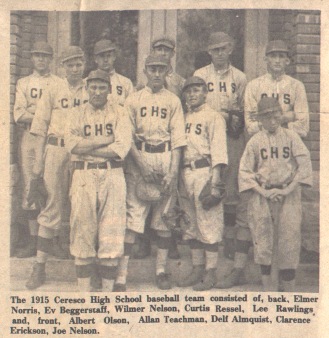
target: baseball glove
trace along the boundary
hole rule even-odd
[[[36,208],[40,209],[46,205],[46,203],[48,195],[43,178],[35,178],[30,181],[29,190],[27,196],[27,202],[29,206],[31,206],[35,203]]]
[[[243,131],[245,126],[244,115],[244,111],[240,110],[228,110],[227,112],[229,115],[229,117],[227,125],[227,134],[231,137],[235,139],[238,139],[240,135]]]
[[[136,194],[139,199],[146,202],[155,202],[159,201],[163,198],[164,192],[163,194],[163,189],[161,183],[149,183],[144,180],[142,175],[136,185]]]
[[[208,210],[209,210],[213,207],[219,204],[224,197],[225,195],[225,185],[222,183],[214,187],[209,179],[205,185],[199,195],[199,200],[202,204],[203,209]]]

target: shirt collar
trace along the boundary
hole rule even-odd
[[[206,103],[203,104],[194,109],[190,109],[191,114],[192,113],[195,113],[200,111],[204,109],[206,105]]]
[[[152,89],[147,85],[145,86],[145,90],[149,92],[149,93],[156,94],[161,92],[166,88],[162,87],[157,93],[153,93]]]
[[[276,78],[273,77],[271,73],[268,73],[269,78],[273,81],[278,82],[282,81],[284,78],[286,74],[284,73],[278,77]]]
[[[33,70],[33,75],[36,77],[44,78],[49,77],[51,76],[51,72],[50,71],[47,73],[43,75],[41,75],[35,70]]]
[[[229,62],[227,69],[223,70],[216,70],[216,69],[213,63],[211,63],[212,68],[214,72],[222,76],[229,72],[231,70],[232,66]]]
[[[86,105],[86,107],[89,111],[89,112],[93,114],[97,113],[101,113],[107,110],[108,102],[101,108],[96,108],[93,106],[88,102]]]

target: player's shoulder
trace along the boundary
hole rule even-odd
[[[209,64],[209,65],[202,67],[198,69],[194,72],[194,76],[198,76],[200,77],[204,76],[211,71],[212,68],[212,64]]]
[[[264,74],[260,76],[255,78],[250,81],[249,80],[248,86],[251,87],[256,86],[254,85],[259,85],[259,83],[262,83],[268,79],[268,74]]]
[[[132,85],[132,81],[127,77],[121,74],[116,72],[115,74],[116,74],[119,80],[123,83],[128,85]]]
[[[296,132],[293,130],[285,128],[281,128],[280,131],[283,135],[284,135],[289,139],[299,142],[299,141],[302,142],[301,138],[300,137],[297,132]]]
[[[232,71],[234,74],[234,76],[242,79],[246,79],[246,74],[239,69],[233,66],[231,66]]]

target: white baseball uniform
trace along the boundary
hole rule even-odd
[[[183,87],[185,82],[185,79],[175,72],[173,71],[172,66],[168,73],[165,80],[165,88],[179,97],[181,96]]]
[[[251,117],[251,112],[257,112],[257,105],[262,97],[273,97],[277,98],[284,113],[293,111],[295,114],[295,121],[288,123],[286,127],[296,132],[302,137],[306,137],[309,130],[309,111],[306,93],[303,83],[285,74],[275,80],[270,73],[264,75],[255,79],[248,83],[245,94],[245,116],[246,128],[249,135],[252,135],[259,131],[260,124]]]
[[[280,269],[296,269],[298,265],[301,240],[301,224],[302,212],[300,187],[298,187],[280,202],[271,202],[258,193],[250,189],[260,184],[268,189],[287,185],[294,180],[304,185],[312,186],[312,170],[309,152],[298,135],[293,131],[279,127],[275,134],[270,134],[265,130],[260,131],[251,138],[247,145],[241,160],[239,175],[239,184],[240,192],[249,190],[248,209],[248,223],[252,234],[254,245],[255,262],[264,265],[271,265],[273,242],[273,221],[271,211],[274,203],[281,203],[281,209],[279,217],[278,241],[278,260]]]
[[[111,159],[89,155],[72,155],[73,169],[78,162],[83,165],[79,168],[74,170],[70,194],[72,207],[70,223],[71,227],[71,254],[79,258],[97,257],[102,258],[119,258],[123,253],[124,238],[126,226],[126,185],[122,166],[122,162],[130,149],[132,140],[130,121],[126,110],[121,106],[108,102],[103,109],[96,109],[88,103],[76,109],[67,126],[67,131],[65,140],[67,149],[71,151],[81,140],[114,135],[115,142],[106,147],[118,154],[118,159]],[[87,168],[93,164],[106,163],[107,168]],[[96,248],[98,242],[98,251]]]
[[[133,128],[133,132],[134,142],[141,144],[140,154],[144,161],[155,171],[164,176],[168,173],[171,160],[171,150],[186,145],[186,139],[184,129],[184,120],[182,108],[179,98],[164,88],[155,93],[147,86],[141,90],[130,95],[126,101],[125,105],[128,110]],[[141,176],[140,170],[130,155],[127,160],[126,181],[127,179],[127,228],[139,233],[143,233],[146,218],[152,204],[141,200],[136,196],[135,189],[138,180]],[[166,198],[153,205],[153,212],[152,227],[157,230],[168,230],[161,217],[166,202]],[[148,146],[159,146],[164,145],[164,152],[149,152],[145,151]]]
[[[76,88],[70,88],[69,83],[63,79],[43,95],[38,104],[30,132],[33,134],[47,138],[46,144],[44,164],[44,172],[43,176],[48,195],[47,201],[45,206],[41,211],[38,217],[38,223],[43,226],[53,229],[58,229],[62,223],[65,213],[68,213],[67,209],[69,182],[70,160],[70,155],[65,146],[64,135],[66,122],[68,117],[72,112],[72,108],[79,106],[88,101],[88,96],[83,82]]]
[[[198,198],[203,188],[212,175],[212,168],[219,164],[227,164],[226,133],[226,126],[224,118],[206,104],[204,104],[196,109],[185,114],[185,129],[187,145],[184,149],[183,161],[184,166],[202,159],[207,159],[209,163],[209,167],[199,168],[184,168],[181,175],[188,198],[180,198],[181,207],[188,213],[191,224],[187,227],[183,223],[184,233],[184,240],[197,239],[203,243],[212,244],[222,241],[223,225],[223,207],[221,203],[207,211],[203,209],[202,204]]]
[[[120,74],[118,74],[115,70],[111,72],[110,73],[110,83],[111,81],[110,89],[110,93],[108,97],[109,101],[117,103],[123,106],[126,99],[134,90],[133,85],[130,79]]]
[[[16,87],[16,91],[14,111],[14,118],[16,123],[24,128],[21,137],[19,155],[20,165],[23,181],[23,192],[22,207],[26,210],[34,210],[36,205],[28,206],[26,199],[30,183],[32,170],[35,160],[34,138],[30,133],[31,123],[20,123],[20,118],[27,112],[34,115],[37,103],[47,89],[57,84],[62,79],[50,73],[44,75],[40,75],[35,71],[30,75],[19,80],[18,81]]]
[[[245,74],[230,64],[226,71],[222,73],[216,70],[212,62],[211,64],[195,71],[194,75],[200,77],[206,81],[208,89],[207,104],[217,112],[232,110],[236,110],[243,109],[244,95],[245,89],[247,82]],[[243,210],[239,208],[238,179],[239,164],[245,145],[245,140],[243,132],[237,139],[227,135],[228,166],[225,175],[225,179],[227,196],[224,202],[225,206],[225,211],[231,212],[230,205],[237,206],[238,210]],[[237,213],[237,216],[243,223],[245,218]]]

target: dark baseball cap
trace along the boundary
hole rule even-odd
[[[33,45],[31,51],[32,55],[34,53],[38,53],[50,55],[53,55],[53,50],[52,48],[47,42],[43,41],[36,41]]]
[[[153,40],[152,44],[152,48],[158,47],[161,46],[165,46],[171,49],[174,49],[175,47],[175,43],[174,39],[171,38],[167,36],[162,36]]]
[[[78,46],[69,46],[62,52],[62,56],[61,61],[64,62],[76,58],[82,58],[84,57],[84,53],[82,49]]]
[[[152,54],[148,56],[145,61],[145,66],[157,66],[155,65],[162,66],[168,66],[169,64],[168,60],[167,60],[162,56],[154,55]]]
[[[193,77],[190,77],[186,80],[182,89],[183,93],[189,86],[195,85],[208,87],[205,81],[201,78],[196,76],[191,76]]]
[[[289,53],[289,50],[286,44],[283,40],[273,40],[269,42],[266,48],[266,52],[265,54],[267,55],[273,52],[284,52]]]
[[[215,32],[210,35],[208,45],[208,50],[210,50],[222,47],[228,44],[233,44],[233,39],[227,34],[223,32]]]
[[[97,70],[91,71],[88,76],[87,78],[87,82],[91,81],[92,80],[101,80],[110,84],[110,78],[108,73],[102,70],[98,69]]]
[[[259,101],[257,106],[258,110],[258,116],[264,115],[273,112],[282,111],[282,109],[278,100],[272,97],[264,97]]]
[[[101,40],[97,42],[94,47],[94,55],[97,55],[103,53],[107,51],[111,51],[116,50],[116,47],[114,43],[110,40]]]

